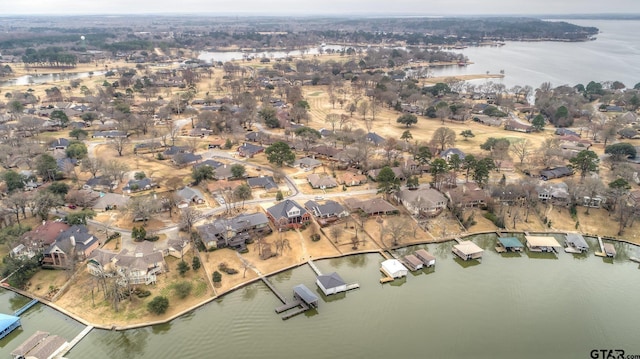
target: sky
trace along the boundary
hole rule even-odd
[[[640,0],[455,0],[318,0],[314,1],[304,0],[0,0],[0,15],[61,15],[98,14],[188,14],[211,15],[377,15],[490,15],[563,14],[640,13]]]

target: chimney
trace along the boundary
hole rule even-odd
[[[75,237],[72,235],[71,237],[70,235],[70,240],[72,247],[75,247],[76,245]]]

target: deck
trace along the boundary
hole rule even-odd
[[[496,246],[495,249],[497,253],[505,253],[507,252],[506,248],[505,248],[502,246]]]
[[[321,271],[320,271],[312,260],[310,260],[307,262],[311,268],[316,274],[318,276],[322,275]]]
[[[380,271],[386,276],[380,279],[380,283],[383,284],[385,283],[394,281],[394,278],[381,267],[380,270]]]
[[[566,253],[579,254],[580,254],[583,252],[575,248],[568,246],[563,248]]]
[[[290,310],[295,308],[299,308],[297,310],[286,313],[282,316],[282,320],[286,320],[292,317],[305,312],[311,308],[303,301],[298,299],[294,299],[294,300],[279,307],[275,308],[275,312],[279,314]]]

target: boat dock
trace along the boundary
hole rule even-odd
[[[279,298],[282,303],[286,304],[287,302],[285,297],[277,291],[277,290],[267,278],[263,276],[260,276],[260,278],[275,295]]]
[[[564,247],[564,249],[566,253],[578,254],[582,253],[581,251],[575,248],[568,246]]]
[[[631,261],[636,263],[640,263],[640,258],[634,257],[629,257],[629,261],[630,259]]]
[[[94,327],[90,325],[86,327],[74,338],[69,343],[56,357],[60,358],[64,356],[67,353],[85,337],[90,331],[94,329]]]
[[[316,274],[318,276],[322,275],[321,271],[320,271],[312,260],[310,260],[307,262],[311,268]]]
[[[380,270],[384,275],[386,277],[380,278],[380,283],[382,284],[394,281],[394,278],[381,267]]]
[[[33,306],[39,302],[38,299],[32,299],[31,301],[26,304],[21,308],[15,311],[14,315],[17,316],[19,316],[25,312]]]

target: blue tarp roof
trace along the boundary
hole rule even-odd
[[[522,243],[515,237],[500,237],[498,238],[500,242],[505,248],[524,247]]]
[[[4,314],[0,313],[0,331],[4,331],[6,329],[10,327],[18,321],[20,320],[20,318],[16,316]]]

